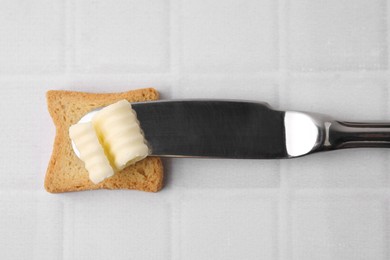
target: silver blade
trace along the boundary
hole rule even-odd
[[[187,100],[183,101],[160,101],[131,104],[136,112],[147,141],[152,151],[152,155],[161,156],[209,157],[226,158],[249,158],[258,159],[287,158],[285,137],[284,118],[284,112],[272,110],[264,103],[233,101],[209,100]]]

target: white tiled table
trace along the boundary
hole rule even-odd
[[[0,207],[0,259],[269,259],[273,260],[338,259],[390,259],[390,206],[389,150],[361,149],[314,155],[287,161],[180,159],[165,160],[166,176],[165,188],[156,194],[133,191],[96,191],[55,195],[44,192],[43,181],[52,146],[55,130],[46,109],[45,92],[50,89],[65,89],[96,92],[112,92],[152,86],[160,91],[162,98],[227,98],[266,101],[276,108],[314,111],[333,115],[340,119],[357,120],[390,120],[389,79],[390,4],[385,0],[338,0],[322,1],[300,0],[214,0],[127,0],[114,1],[92,0],[46,0],[26,1],[0,0],[0,116],[1,120]]]

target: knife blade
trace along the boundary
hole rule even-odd
[[[132,105],[137,114],[142,129],[151,149],[153,155],[168,156],[238,158],[283,158],[287,156],[285,144],[284,117],[284,112],[272,110],[264,103],[206,100],[189,100],[185,101],[176,101],[137,103]]]

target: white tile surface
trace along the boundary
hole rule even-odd
[[[148,0],[115,1],[89,0],[18,1],[0,0],[0,117],[3,121],[0,127],[0,259],[214,259],[388,259],[390,250],[389,222],[390,176],[390,152],[384,149],[368,149],[331,152],[293,160],[227,160],[165,159],[166,187],[156,194],[133,191],[99,191],[52,195],[44,191],[43,182],[55,131],[46,107],[45,92],[49,89],[64,89],[95,92],[116,92],[145,87],[157,87],[163,99],[198,98],[216,98],[264,101],[279,109],[304,110],[329,114],[343,120],[390,120],[388,53],[390,8],[385,0],[297,1],[246,0],[242,1]]]
[[[363,200],[357,201],[353,199],[336,199],[311,200],[306,199],[295,201],[293,209],[292,239],[293,247],[293,259],[333,259],[386,259],[385,250],[384,252],[386,232],[383,228],[385,224],[385,217],[384,204],[379,201]]]
[[[319,1],[301,0],[303,1],[288,1],[288,16],[287,29],[288,27],[289,60],[290,68],[297,70],[344,70],[367,69],[386,69],[387,65],[386,36],[386,0],[367,1],[363,0],[341,0]]]
[[[282,162],[282,170],[291,176],[291,184],[297,188],[375,188],[386,187],[388,184],[388,163],[386,162],[389,155],[388,151],[362,149],[358,150],[347,150],[313,155],[295,160]]]
[[[213,98],[218,97],[222,99],[234,99],[255,100],[261,102],[265,102],[277,107],[279,100],[279,88],[277,80],[264,77],[242,75],[224,76],[199,76],[186,76],[182,77],[173,85],[175,98],[188,98],[188,96],[195,98]]]
[[[36,193],[19,191],[17,192],[2,192],[0,194],[0,210],[1,214],[0,221],[0,246],[1,252],[0,254],[2,259],[62,259],[63,225],[63,204],[54,198],[42,192]]]
[[[182,201],[181,237],[182,253],[183,259],[276,259],[276,233],[277,229],[276,222],[277,217],[276,212],[276,204],[269,198],[263,199],[257,196],[233,195],[220,195],[210,194],[209,196],[200,194],[194,195]]]
[[[1,119],[2,119],[0,141],[3,145],[0,148],[0,152],[2,156],[2,160],[0,164],[0,190],[42,190],[43,181],[54,138],[46,138],[48,135],[53,136],[55,132],[51,119],[47,111],[44,89],[49,89],[48,85],[52,86],[53,82],[46,82],[42,79],[40,82],[10,81],[1,81],[0,96],[4,97],[0,103]]]
[[[77,196],[73,196],[71,203],[74,204],[72,224],[67,228],[73,228],[73,241],[72,248],[66,248],[74,253],[71,259],[83,259],[87,258],[102,259],[107,259],[111,258],[120,259],[169,259],[170,231],[169,206],[162,201],[154,194],[131,194],[135,192],[106,192],[108,191]]]
[[[74,22],[75,51],[74,55],[76,71],[85,72],[111,73],[126,72],[160,72],[168,70],[167,66],[169,57],[168,48],[168,31],[169,13],[167,0],[146,0],[116,1],[115,4],[105,1],[82,0],[84,1],[74,1],[75,9]]]
[[[13,74],[24,73],[29,74],[58,73],[63,71],[64,67],[64,42],[65,38],[64,17],[64,6],[63,1],[40,0],[32,2],[25,2],[9,0],[1,0],[0,17],[0,74]]]
[[[185,0],[180,2],[181,6],[180,20],[181,46],[182,51],[181,60],[182,66],[184,71],[205,73],[232,72],[257,72],[263,70],[274,70],[277,66],[277,54],[278,50],[277,33],[277,21],[276,2],[271,0],[259,1],[204,1]]]
[[[281,97],[283,104],[291,110],[311,111],[330,115],[339,120],[351,121],[374,120],[379,120],[390,119],[387,110],[388,97],[387,95],[388,91],[387,80],[378,78],[366,79],[357,76],[350,78],[343,78],[336,74],[315,78],[298,78],[290,78],[287,83],[287,87],[283,89]]]
[[[198,159],[173,159],[174,166],[170,171],[170,184],[176,186],[191,189],[215,189],[228,188],[232,189],[259,188],[278,188],[280,180],[279,169],[279,161],[270,161],[248,160],[244,161],[240,160],[226,160]]]

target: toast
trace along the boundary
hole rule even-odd
[[[48,110],[56,127],[56,134],[51,157],[47,170],[44,185],[45,189],[49,192],[54,193],[102,189],[132,189],[151,192],[157,192],[162,188],[163,182],[163,167],[160,157],[148,157],[116,173],[111,177],[97,184],[95,184],[89,180],[88,173],[84,166],[83,162],[77,157],[72,148],[71,141],[69,134],[69,127],[73,124],[77,123],[83,115],[96,108],[106,106],[122,99],[126,99],[130,102],[136,102],[156,100],[160,97],[158,93],[154,88],[147,88],[118,93],[90,93],[70,91],[62,91],[52,90],[47,92],[46,96],[47,100]]]

